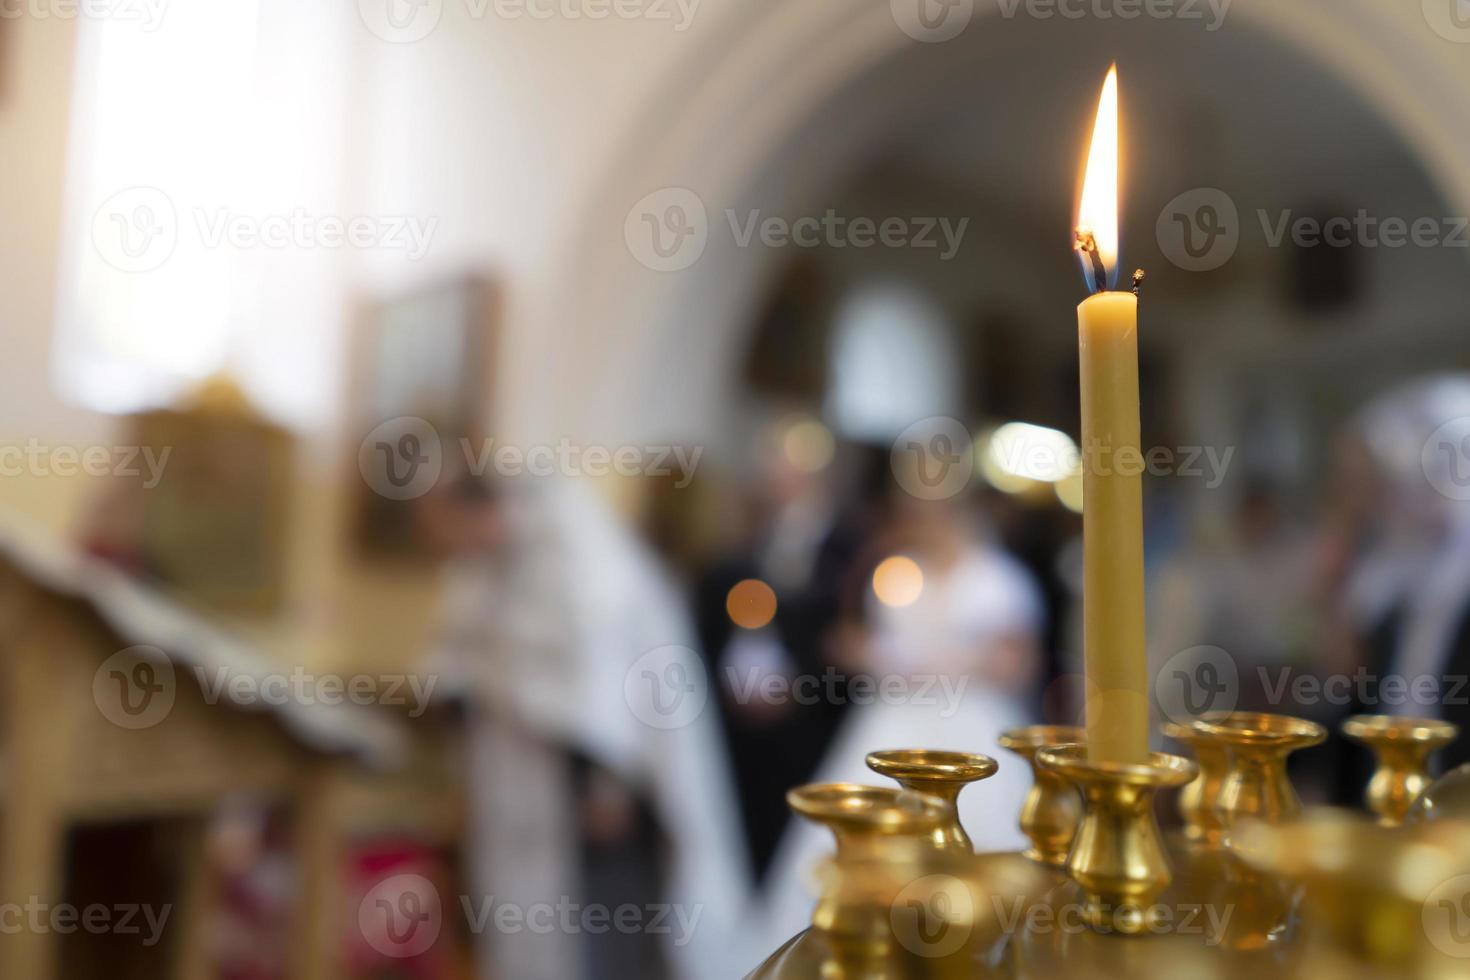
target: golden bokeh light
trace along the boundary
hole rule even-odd
[[[881,603],[894,608],[902,608],[913,604],[922,594],[924,582],[922,570],[913,559],[901,555],[888,557],[878,565],[873,576],[873,591]]]
[[[1082,514],[1084,505],[1083,490],[1084,483],[1083,475],[1079,470],[1053,485],[1057,499],[1066,509],[1075,513]]]
[[[780,439],[782,452],[791,466],[804,473],[816,473],[825,469],[832,461],[835,451],[835,440],[830,430],[820,420],[807,416],[798,416],[786,421]]]
[[[763,628],[773,620],[777,610],[777,599],[772,587],[759,579],[747,579],[738,583],[729,590],[726,601],[727,613],[734,624],[745,629],[754,630]]]

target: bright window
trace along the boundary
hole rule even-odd
[[[85,17],[78,20],[78,49],[54,365],[62,394],[98,411],[123,412],[164,404],[215,371],[230,371],[262,408],[304,426],[319,422],[334,408],[341,309],[337,252],[243,239],[230,230],[298,214],[336,214],[347,28],[322,11],[337,5],[263,0],[170,0],[152,23],[121,17]]]

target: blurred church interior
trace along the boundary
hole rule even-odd
[[[780,876],[786,786],[814,776],[855,706],[750,705],[731,678],[848,670],[886,629],[902,643],[931,634],[883,613],[882,559],[968,541],[1003,556],[1037,604],[1018,657],[985,675],[1024,719],[1078,722],[1078,500],[1067,473],[1025,472],[994,448],[1018,423],[1072,446],[1079,437],[1075,307],[1085,293],[1070,241],[1080,161],[1101,75],[1116,61],[1125,88],[1123,262],[1142,269],[1143,441],[1180,452],[1146,489],[1151,661],[1203,645],[1228,649],[1239,665],[1340,673],[1359,656],[1342,606],[1391,484],[1353,453],[1354,420],[1380,396],[1429,380],[1470,382],[1470,248],[1309,247],[1273,237],[1282,220],[1470,214],[1470,61],[1411,5],[1355,0],[1236,0],[1218,30],[1180,19],[1037,18],[982,0],[968,29],[938,44],[905,34],[889,3],[704,1],[657,16],[511,16],[498,4],[175,0],[76,7],[31,0],[0,7],[0,323],[0,609],[0,904],[173,910],[152,945],[122,931],[0,927],[0,975],[19,978],[644,978],[742,975],[770,951],[746,912]],[[493,892],[526,905],[567,896],[607,907],[685,900],[707,908],[705,961],[644,933],[507,935],[467,912]],[[703,716],[671,735],[630,716],[624,677],[666,644],[692,650],[711,691]],[[946,501],[903,492],[888,462],[905,431],[936,417],[961,424],[975,469]],[[930,227],[936,247],[860,247],[830,235],[811,246],[743,237],[753,221],[827,215]],[[702,206],[701,253],[684,268],[660,268],[636,243],[640,205],[674,188]],[[1239,246],[1215,268],[1173,248],[1171,203],[1202,188],[1231,201]],[[365,925],[384,880],[431,882],[437,938],[404,950]],[[485,472],[503,446],[575,448],[554,476]],[[1358,758],[1328,753],[1304,764],[1303,795],[1339,801]],[[635,473],[596,466],[586,449],[637,447]],[[264,677],[315,682],[278,698],[247,696]],[[719,881],[690,867],[689,849],[731,857]],[[427,485],[393,480],[397,458],[431,462]],[[130,699],[130,684],[167,693],[163,715]],[[526,836],[549,812],[566,825],[549,843]],[[360,217],[365,237],[330,237]]]

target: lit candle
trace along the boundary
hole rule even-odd
[[[1086,678],[1086,729],[1089,755],[1092,761],[1142,763],[1148,759],[1148,674],[1145,644],[1141,450],[1137,334],[1137,298],[1134,293],[1115,291],[1119,251],[1117,66],[1106,79],[1099,104],[1077,220],[1077,246],[1092,295],[1078,307],[1080,364],[1084,519],[1084,647]]]

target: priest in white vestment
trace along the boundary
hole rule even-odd
[[[476,894],[521,907],[579,899],[577,802],[572,791],[571,757],[575,753],[611,774],[649,807],[668,845],[662,901],[673,906],[666,920],[650,929],[661,936],[672,975],[679,980],[729,980],[748,957],[737,929],[749,892],[747,863],[710,690],[681,598],[650,551],[587,484],[566,478],[527,481],[495,502],[496,544],[456,562],[449,575],[442,660],[471,701],[472,883]],[[480,976],[518,980],[575,980],[588,974],[580,936],[559,929],[543,935],[523,930],[480,937]]]

